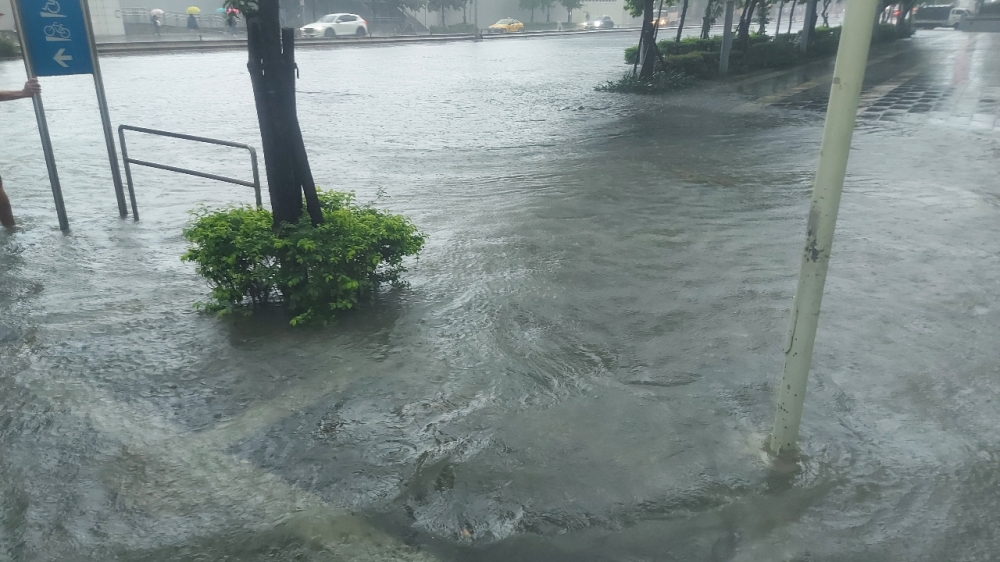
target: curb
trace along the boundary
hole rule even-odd
[[[106,43],[98,43],[97,48],[99,54],[127,54],[169,52],[246,50],[246,39],[231,40]],[[378,37],[359,39],[324,39],[298,40],[295,45],[297,49],[306,48],[329,48],[409,44],[421,44],[466,41],[476,41],[476,37],[470,34],[443,35],[404,37]],[[482,40],[495,40],[542,37],[569,36],[577,36],[597,34],[638,32],[640,28],[617,28],[606,30],[545,31],[510,34],[483,35]]]

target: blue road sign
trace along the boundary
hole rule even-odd
[[[20,16],[22,41],[27,43],[31,66],[36,76],[55,76],[93,73],[90,40],[80,0],[11,0],[16,2]]]

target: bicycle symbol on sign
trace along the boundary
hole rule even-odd
[[[46,41],[70,41],[70,30],[62,24],[58,22],[56,22],[45,27],[43,30],[46,37]]]

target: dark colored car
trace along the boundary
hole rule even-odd
[[[590,21],[584,23],[584,29],[609,29],[614,28],[614,23],[610,16],[605,15],[597,19]]]

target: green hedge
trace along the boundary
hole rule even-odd
[[[456,24],[444,27],[440,26],[431,26],[429,30],[431,34],[474,34],[476,30],[476,26],[473,24]]]
[[[684,38],[679,42],[669,39],[658,41],[657,46],[663,56],[681,55],[693,52],[721,52],[722,36],[715,36],[708,39],[702,39],[694,37]],[[638,51],[636,45],[625,49],[625,63],[634,65],[636,56]],[[771,38],[767,36],[753,34],[750,38],[752,44],[762,43],[767,41]]]
[[[654,73],[653,78],[649,80],[643,79],[631,73],[627,73],[620,79],[616,81],[609,81],[595,87],[596,91],[619,93],[656,94],[682,89],[690,85],[693,79],[690,75],[679,72],[658,72]]]
[[[524,29],[527,31],[543,31],[554,30],[558,29],[558,22],[524,22]]]
[[[351,308],[386,283],[395,284],[404,270],[403,257],[419,254],[425,238],[407,218],[356,204],[352,194],[320,190],[319,195],[324,222],[313,227],[306,212],[298,224],[283,224],[277,233],[272,229],[272,212],[247,206],[198,211],[182,233],[191,244],[181,260],[195,263],[197,272],[210,282],[212,303],[197,303],[202,309],[226,313],[283,301],[292,315],[291,324],[327,321],[338,311]]]
[[[731,52],[729,66],[731,73],[743,73],[762,69],[791,67],[817,57],[835,55],[839,44],[840,28],[819,27],[815,31],[809,52],[804,55],[799,49],[800,33],[779,35],[774,38],[751,34],[749,47],[744,50],[736,44]],[[663,56],[664,64],[656,63],[657,70],[668,72],[680,72],[696,78],[712,78],[717,75],[722,41],[721,35],[707,40],[691,38],[677,42],[669,41],[657,43]],[[873,31],[872,44],[890,42],[913,35],[909,25],[899,29],[893,24],[881,24]],[[629,47],[625,53],[626,62],[633,65],[637,51],[637,47]]]
[[[18,48],[14,42],[4,37],[0,37],[0,58],[11,58],[16,57],[20,54]]]

